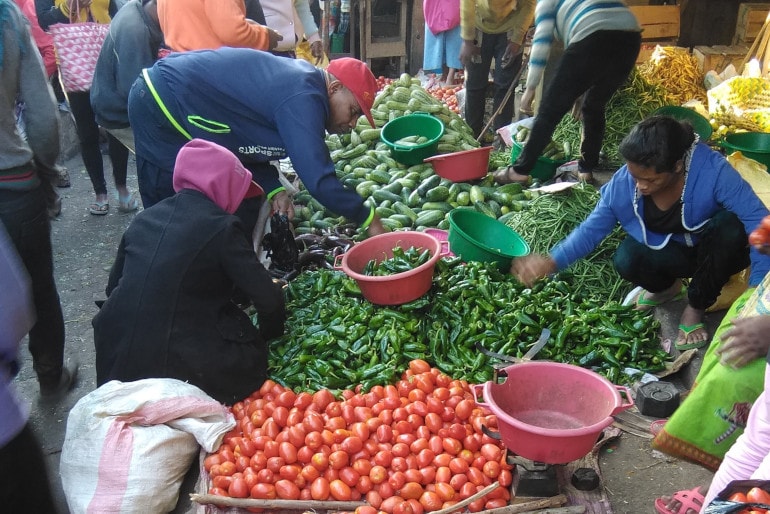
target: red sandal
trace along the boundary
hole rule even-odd
[[[667,509],[667,502],[661,498],[657,498],[654,505],[657,512],[661,514],[686,514],[689,508],[698,513],[699,513],[704,506],[704,497],[700,491],[700,487],[696,487],[690,490],[685,490],[679,491],[673,494],[672,499],[680,502],[680,506],[678,510],[674,511]]]

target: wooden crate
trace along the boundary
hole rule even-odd
[[[678,39],[680,31],[680,8],[676,5],[647,6],[629,6],[629,9],[634,13],[642,28],[642,37],[643,41],[656,40],[665,40]]]
[[[740,3],[738,11],[738,15],[735,32],[733,40],[733,45],[745,44],[753,42],[756,38],[770,11],[770,3]]]
[[[715,46],[694,46],[693,53],[698,63],[699,67],[704,73],[712,70],[721,73],[728,65],[733,64],[740,74],[742,70],[736,68],[738,68],[748,52],[749,48],[742,45],[727,46],[723,45]]]
[[[649,60],[657,46],[661,46],[665,47],[672,46],[677,47],[676,40],[671,40],[667,41],[643,42],[641,46],[639,54],[636,61],[637,65],[647,62]]]

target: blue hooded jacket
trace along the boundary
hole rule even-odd
[[[243,164],[254,173],[254,178],[268,193],[278,187],[277,175],[248,165],[289,157],[297,174],[311,195],[332,211],[362,224],[369,216],[371,209],[355,191],[345,188],[335,174],[335,169],[325,142],[327,120],[330,115],[330,104],[323,72],[304,61],[288,59],[252,49],[224,47],[216,50],[204,50],[172,54],[157,62],[147,73],[170,114],[192,138],[200,138],[217,143],[235,153]]]
[[[629,236],[653,249],[663,248],[670,240],[689,246],[697,245],[699,238],[699,231],[718,210],[724,209],[733,213],[741,220],[748,235],[759,225],[763,217],[770,213],[750,186],[721,154],[700,143],[694,151],[686,178],[682,201],[682,224],[688,232],[681,234],[663,234],[652,232],[646,228],[643,218],[644,197],[638,194],[634,180],[625,164],[616,172],[610,181],[601,188],[601,197],[596,207],[584,222],[550,251],[560,270],[593,251],[619,222]],[[754,286],[760,283],[770,268],[770,260],[751,248],[751,270],[749,285]]]

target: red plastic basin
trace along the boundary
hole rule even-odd
[[[380,305],[398,305],[410,302],[424,295],[431,287],[435,264],[442,255],[441,248],[442,242],[427,233],[412,231],[396,231],[375,236],[354,245],[343,255],[339,267],[335,262],[335,268],[340,269],[356,281],[364,297],[370,302]],[[412,246],[420,250],[427,249],[431,252],[430,260],[407,272],[384,276],[368,276],[361,273],[366,265],[371,260],[378,262],[392,258],[394,247],[400,247],[406,250]]]
[[[468,181],[482,178],[488,173],[489,157],[492,150],[492,146],[487,146],[469,150],[445,154],[437,155],[424,159],[423,162],[432,164],[436,173],[443,178],[456,182]]]
[[[506,447],[516,454],[534,461],[552,464],[563,464],[583,457],[591,451],[603,429],[613,422],[612,416],[634,405],[629,388],[615,385],[593,371],[577,366],[560,363],[533,361],[515,364],[506,368],[507,378],[502,384],[490,382],[473,386],[478,403],[490,409],[497,417],[499,434]],[[478,400],[479,391],[483,393],[483,401]]]

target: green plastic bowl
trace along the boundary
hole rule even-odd
[[[542,180],[550,180],[555,174],[558,167],[566,163],[570,159],[558,160],[553,160],[539,155],[535,166],[529,174],[534,178]],[[515,162],[522,151],[523,147],[520,143],[514,140],[511,152],[511,164],[515,163]]]
[[[770,171],[770,133],[756,132],[741,132],[727,135],[720,143],[721,146],[730,152],[739,151],[746,157],[757,161],[765,165]]]
[[[688,121],[693,127],[695,131],[700,137],[701,141],[708,141],[713,132],[713,129],[708,119],[707,119],[694,110],[686,107],[671,105],[658,108],[652,115],[662,115],[669,116],[681,121]]]
[[[408,166],[421,164],[423,160],[436,154],[439,140],[444,133],[445,127],[441,120],[429,114],[415,113],[394,119],[383,126],[381,133],[381,139],[390,149],[392,157],[397,161]],[[402,138],[415,135],[427,137],[428,141],[414,146],[406,146],[395,144]]]
[[[502,271],[507,271],[513,258],[527,255],[530,251],[529,245],[521,237],[517,232],[503,223],[473,209],[467,208],[457,208],[450,211],[449,216],[449,231],[448,240],[451,251],[465,261],[495,262]]]

